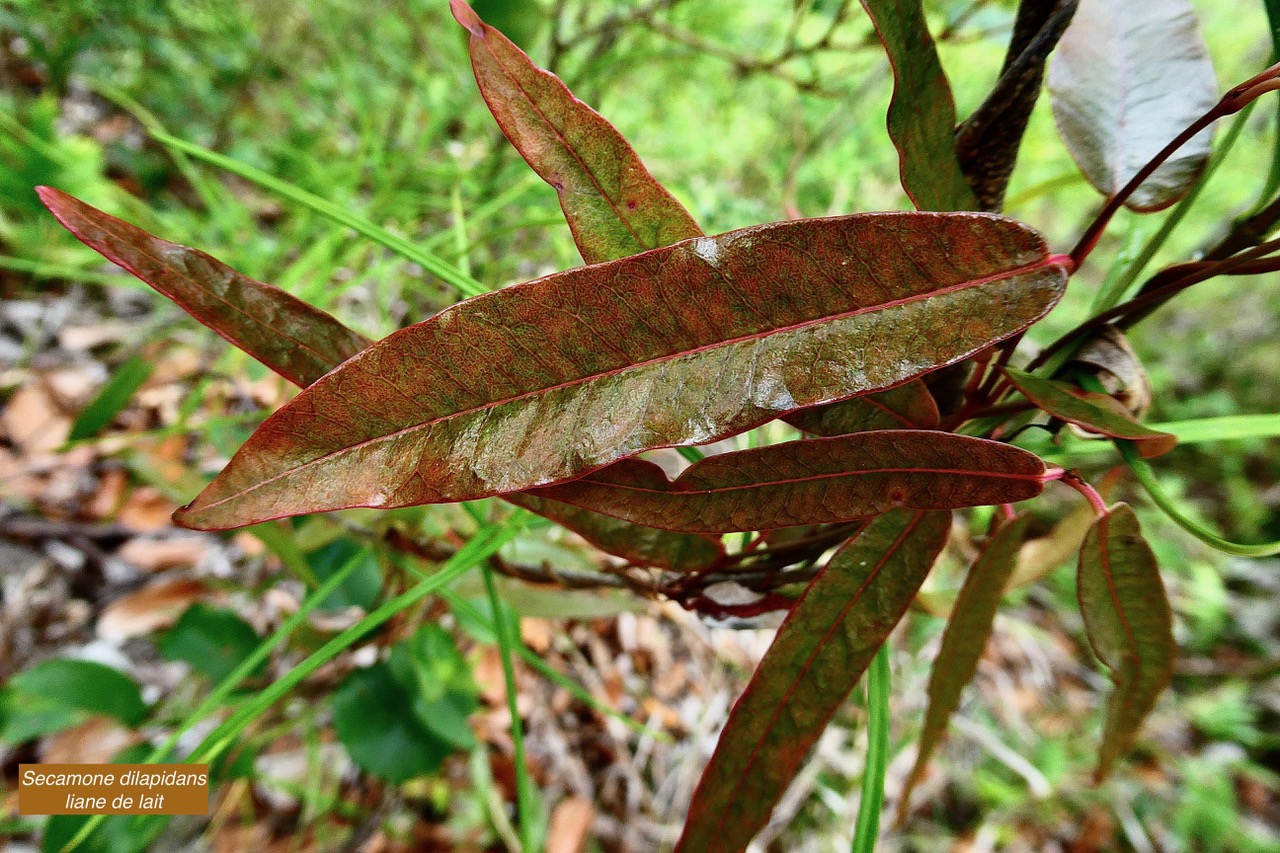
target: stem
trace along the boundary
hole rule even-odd
[[[878,839],[889,750],[890,676],[889,642],[887,637],[876,655],[869,670],[867,691],[869,715],[868,732],[868,751],[853,844],[851,853],[873,853]]]
[[[516,780],[518,830],[521,844],[521,853],[535,853],[534,826],[534,798],[526,764],[523,726],[518,709],[518,696],[511,650],[513,641],[508,632],[509,625],[503,614],[501,603],[491,569],[488,565],[482,565],[481,570],[490,607],[494,615],[494,630],[502,664],[508,709],[511,716],[511,731],[514,755],[514,769]]]
[[[1086,498],[1094,510],[1098,518],[1106,517],[1108,510],[1105,502],[1095,489],[1074,472],[1068,471],[1063,473],[1060,478],[1063,483],[1072,487]]]

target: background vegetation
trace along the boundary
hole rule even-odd
[[[349,572],[324,609],[338,622],[310,625],[278,655],[301,654],[335,633],[348,606],[371,610],[405,583],[407,569],[352,530],[377,523],[364,512],[257,529],[192,558],[140,572],[135,541],[181,543],[157,520],[190,495],[288,392],[283,383],[74,242],[36,202],[33,185],[51,184],[315,303],[375,339],[446,307],[458,293],[421,268],[273,193],[166,148],[147,133],[160,128],[315,193],[443,256],[491,288],[579,263],[554,197],[502,139],[474,87],[462,33],[437,0],[344,2],[8,0],[0,4],[0,398],[5,402],[0,543],[51,563],[67,589],[40,626],[32,616],[49,579],[32,580],[19,556],[6,557],[0,677],[9,679],[0,725],[6,784],[59,733],[103,712],[30,676],[43,662],[102,642],[109,605],[160,583],[197,583],[199,604],[113,646],[144,685],[148,709],[107,714],[158,743],[281,618],[271,596]],[[1173,598],[1182,653],[1174,693],[1163,698],[1129,767],[1103,789],[1088,788],[1099,679],[1082,646],[1068,561],[1003,614],[992,651],[918,808],[889,850],[1001,849],[1270,850],[1280,843],[1280,584],[1277,561],[1238,561],[1207,550],[1155,513],[1142,513]],[[670,0],[492,2],[474,6],[611,120],[710,234],[790,217],[907,208],[883,122],[891,85],[885,57],[856,2],[711,3]],[[386,642],[393,664],[353,686],[350,661],[311,687],[328,702],[277,705],[245,739],[243,756],[271,755],[292,737],[307,769],[283,799],[228,793],[213,829],[253,831],[284,847],[433,843],[443,850],[514,844],[503,803],[514,800],[500,689],[486,698],[493,619],[481,587],[460,585],[450,606],[424,606]],[[1280,320],[1272,277],[1210,283],[1181,296],[1131,336],[1157,390],[1152,422],[1280,410]],[[1158,465],[1165,486],[1236,540],[1280,539],[1280,461],[1272,439],[1182,447]],[[1028,132],[1005,210],[1068,247],[1099,204],[1063,150],[1043,100]],[[404,742],[357,745],[344,731],[343,695],[357,714],[404,689],[403,670],[445,661],[422,678],[463,717],[481,707],[492,726],[423,734],[394,712],[366,727],[438,740],[439,770],[384,765]],[[529,746],[554,778],[555,744],[591,747],[586,733],[609,730],[632,750],[700,750],[690,726],[643,705],[652,662],[618,685],[587,684],[594,696],[651,724],[646,737],[575,699]],[[846,849],[861,770],[856,706],[840,742],[821,755],[776,849]],[[1256,198],[1275,144],[1275,104],[1264,100],[1229,159],[1164,250],[1166,260],[1187,258]],[[974,108],[1000,68],[1013,2],[928,3],[962,116]],[[502,587],[509,604],[555,635],[540,652],[585,678],[595,667],[572,664],[601,641],[627,659],[626,629],[607,617],[633,606],[615,597],[547,595],[514,583]],[[1200,0],[1197,4],[1223,87],[1262,69],[1272,48],[1262,2]],[[892,779],[909,767],[926,671],[942,622],[920,613],[909,619],[896,656]],[[1034,330],[1042,344],[1080,318],[1111,259],[1155,232],[1161,218],[1123,215],[1058,312]],[[596,784],[587,849],[660,849],[664,830],[630,835],[617,827],[646,807],[611,800],[600,777],[635,754],[616,753],[587,762]],[[501,553],[568,571],[592,565],[583,550],[542,530],[523,536]],[[478,523],[455,506],[402,514],[426,530],[470,536]],[[47,390],[48,418],[80,432],[46,443],[48,425],[29,426],[32,388]],[[541,806],[550,840],[569,784],[544,778]],[[334,730],[363,771],[325,775]],[[22,839],[69,830],[10,816],[0,829]],[[641,790],[660,793],[672,761],[640,762]],[[707,665],[727,679],[745,667],[716,640]],[[651,609],[672,650],[696,656],[697,644]],[[1079,453],[1068,460],[1097,472],[1116,462],[1114,455]],[[146,667],[164,659],[190,665],[150,682]],[[77,393],[56,394],[59,374],[86,376]],[[113,850],[151,842],[120,827]],[[679,698],[706,705],[714,695],[685,687]],[[450,632],[412,629],[447,614]],[[679,808],[646,814],[679,825]],[[66,330],[109,329],[97,342]],[[14,709],[38,699],[43,710],[23,717]],[[529,701],[545,694],[527,669]],[[119,493],[95,506],[109,478]],[[105,423],[83,422],[95,405]]]

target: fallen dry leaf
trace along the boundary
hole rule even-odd
[[[595,814],[593,805],[589,800],[577,795],[566,798],[558,803],[553,810],[550,821],[546,845],[546,853],[582,853]]]
[[[192,579],[158,581],[116,600],[106,607],[97,623],[96,632],[99,637],[109,641],[118,642],[171,626],[182,612],[192,603],[205,597],[209,590],[202,582]]]
[[[33,383],[18,389],[9,399],[0,418],[0,422],[9,438],[21,452],[28,454],[53,451],[65,442],[71,428],[71,419],[57,408],[49,392],[41,386]]]
[[[166,497],[156,488],[149,486],[143,486],[134,490],[124,502],[117,517],[117,521],[135,531],[147,532],[171,528],[171,518],[178,505]]]
[[[102,764],[110,763],[118,752],[141,741],[143,736],[105,717],[94,717],[81,724],[48,736],[41,741],[39,755],[41,762],[50,764],[73,763]]]
[[[116,555],[146,572],[158,572],[181,567],[195,567],[207,552],[209,545],[205,538],[185,537],[161,539],[134,538],[123,544]]]

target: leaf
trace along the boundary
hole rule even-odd
[[[437,770],[452,750],[451,744],[423,726],[415,714],[405,712],[413,708],[414,698],[394,677],[388,663],[379,664],[352,672],[334,692],[332,699],[333,723],[339,740],[358,766],[381,779],[396,783]]]
[[[928,689],[929,700],[925,719],[918,743],[916,760],[900,798],[899,821],[905,816],[912,791],[923,775],[932,752],[945,735],[949,719],[958,707],[962,690],[976,674],[980,658],[991,635],[996,611],[1017,563],[1018,554],[1030,519],[1025,516],[1001,527],[980,554],[969,572],[952,609],[952,615],[943,635],[940,648],[932,667]]]
[[[893,389],[869,394],[832,404],[801,410],[785,416],[783,420],[802,431],[823,436],[835,436],[865,431],[901,428],[936,429],[941,421],[937,403],[923,381],[913,380]]]
[[[1092,527],[1081,549],[1077,583],[1080,606],[1089,640],[1099,660],[1110,670],[1114,688],[1109,700],[1096,778],[1100,781],[1108,775],[1116,759],[1126,752],[1156,700],[1171,681],[1176,652],[1170,607],[1151,548],[1143,538],[1136,515],[1127,504],[1118,503]]]
[[[368,345],[368,339],[342,325],[329,315],[279,289],[244,276],[201,251],[165,241],[56,189],[38,186],[37,191],[45,205],[77,239],[135,275],[178,304],[193,317],[295,384],[304,387]]]
[[[918,210],[973,210],[978,204],[958,164],[955,142],[956,112],[951,90],[926,22],[921,0],[861,0],[887,53],[894,75],[894,91],[887,117],[889,134],[899,152],[901,184]]]
[[[13,745],[78,724],[91,714],[109,716],[130,727],[136,727],[146,718],[148,711],[137,682],[118,670],[93,661],[54,657],[12,677],[0,692],[0,741]]]
[[[458,22],[470,32],[470,57],[481,93],[505,135],[539,176],[555,188],[575,241],[588,264],[624,257],[703,234],[682,206],[649,173],[623,137],[603,117],[575,97],[556,76],[535,66],[526,54],[493,27],[486,25],[464,1],[451,0],[451,9]]]
[[[1149,458],[1168,453],[1177,443],[1177,438],[1170,433],[1160,432],[1145,426],[1135,419],[1121,403],[1106,394],[1082,390],[1066,383],[1046,379],[1009,367],[1005,372],[1018,390],[1031,402],[1052,416],[1102,435],[1134,441],[1143,457]]]
[[[897,510],[877,518],[835,554],[792,609],[731,714],[690,804],[688,819],[676,853],[739,853],[767,822],[773,808],[800,767],[806,755],[904,613],[946,541],[950,523],[950,513],[923,513]]]
[[[327,314],[269,285],[248,278],[198,252],[164,241],[57,190],[42,188],[42,196],[52,211],[83,242],[140,277],[145,269],[146,280],[196,318],[254,358],[304,388],[337,365],[373,343]],[[724,553],[719,541],[643,529],[575,507],[536,498],[518,498],[513,501],[561,524],[603,550],[635,563],[677,570],[695,570],[707,567]],[[99,397],[108,397],[106,388]]]
[[[789,411],[883,389],[968,356],[1027,327],[1058,301],[1066,273],[1035,232],[1014,221],[986,214],[881,213],[762,225],[561,273],[478,297],[390,336],[342,364],[269,418],[207,489],[175,518],[191,528],[222,529],[290,515],[359,506],[390,507],[473,499],[569,480],[650,448],[710,442],[755,426]]]
[[[601,550],[640,565],[653,566],[671,571],[690,572],[708,569],[725,555],[724,547],[718,538],[704,535],[679,534],[610,517],[583,507],[529,493],[513,493],[503,497],[508,501],[550,519],[575,532]],[[565,495],[573,493],[572,482],[562,485]]]
[[[111,422],[126,407],[133,396],[147,381],[154,369],[154,364],[137,355],[121,364],[91,402],[87,405],[74,422],[67,440],[74,441],[95,436]]]
[[[158,639],[157,648],[166,659],[185,661],[216,684],[221,682],[252,654],[261,642],[261,638],[245,620],[231,611],[215,608],[196,602],[186,609],[175,625]],[[254,676],[265,670],[266,660],[254,670]]]
[[[933,431],[891,430],[790,442],[717,455],[690,466],[674,483],[656,465],[639,459],[626,460],[571,484],[536,490],[535,494],[592,506],[596,511],[652,527],[688,532],[718,533],[866,519],[900,507],[916,510],[938,510],[1021,501],[1036,496],[1043,490],[1043,464],[1036,456],[1009,445],[978,438]]]
[[[1217,80],[1192,6],[1188,0],[1153,0],[1119,3],[1108,0],[1080,0],[1079,8],[1060,43],[1049,69],[1049,85],[1054,116],[1066,145],[1088,181],[1103,194],[1113,196],[1174,137],[1218,102]],[[1191,188],[1204,166],[1211,151],[1211,131],[1203,132],[1185,145],[1150,177],[1125,204],[1137,211],[1159,210],[1175,202]]]

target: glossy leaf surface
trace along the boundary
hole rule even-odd
[[[1106,721],[1096,776],[1101,779],[1108,775],[1115,761],[1128,749],[1157,698],[1171,681],[1176,651],[1172,630],[1171,610],[1151,548],[1143,538],[1136,515],[1128,505],[1120,502],[1094,524],[1082,546],[1077,580],[1078,594],[1087,634],[1097,657],[1110,669],[1114,687],[1107,704]]]
[[[648,526],[685,532],[722,533],[866,519],[899,507],[917,510],[938,510],[1021,501],[1041,493],[1044,464],[1035,456],[1010,445],[940,431],[890,430],[784,443],[712,456],[691,466],[673,483],[655,464],[631,458],[573,483],[538,490],[533,493],[572,503],[581,502],[597,511]]]
[[[922,777],[933,750],[944,736],[951,716],[959,706],[961,693],[977,672],[979,661],[991,634],[997,609],[1014,570],[1030,517],[1023,517],[1001,527],[983,550],[971,568],[957,598],[931,670],[928,692],[929,699],[924,724],[918,740],[917,757],[900,800],[900,816],[906,812],[912,790]]]
[[[1054,115],[1066,146],[1089,182],[1107,197],[1115,194],[1174,137],[1217,103],[1217,81],[1193,6],[1188,0],[1144,0],[1140,2],[1113,2],[1109,0],[1082,0],[1050,64],[1048,79]],[[1207,131],[1186,144],[1151,176],[1126,203],[1139,211],[1158,210],[1180,199],[1199,175],[1210,153],[1211,131]]]
[[[174,301],[193,317],[295,384],[305,387],[368,345],[368,339],[341,324],[329,315],[279,289],[246,277],[202,251],[165,241],[56,189],[41,187],[36,189],[46,206],[75,237]]]
[[[786,412],[892,386],[969,355],[1030,325],[1058,301],[1066,275],[1035,232],[1011,220],[984,214],[884,213],[770,224],[688,241],[621,260],[563,272],[460,303],[431,319],[395,333],[345,362],[271,417],[239,451],[224,472],[177,519],[186,525],[217,530],[289,515],[359,506],[390,507],[486,497],[572,479],[649,448],[709,442],[750,428]]]
[[[470,53],[475,76],[483,97],[505,135],[534,170],[556,190],[575,241],[588,264],[624,257],[698,236],[702,233],[684,208],[649,173],[624,138],[600,114],[576,98],[556,76],[535,66],[526,54],[494,28],[486,25],[464,1],[450,0],[455,19],[470,32]]]
[[[899,152],[901,183],[918,210],[973,210],[978,203],[960,169],[956,154],[955,136],[956,114],[952,93],[926,22],[921,0],[861,0],[886,50],[894,75],[894,93],[889,107],[887,121],[890,136]]]
[[[946,541],[950,523],[950,513],[921,513],[899,510],[877,518],[833,556],[789,614],[729,718],[693,798],[683,836],[676,848],[677,853],[739,853],[767,822],[771,812],[812,747],[907,608]]]
[[[893,389],[869,394],[832,404],[801,410],[786,416],[782,419],[801,430],[812,434],[826,436],[842,435],[865,431],[903,428],[934,429],[938,427],[940,419],[937,403],[923,381],[913,380]]]
[[[1120,402],[1105,394],[1083,390],[1065,383],[1041,378],[1014,368],[1007,368],[1006,373],[1019,391],[1030,401],[1050,415],[1102,435],[1131,440],[1135,442],[1142,456],[1149,458],[1168,452],[1177,444],[1177,438],[1171,434],[1157,431],[1145,426],[1135,419]]]
[[[145,269],[150,277],[146,280],[184,309],[257,360],[304,388],[347,358],[373,342],[344,326],[335,318],[271,286],[243,276],[200,253],[164,241],[57,190],[46,190],[44,195],[55,215],[88,245],[136,274]],[[704,569],[724,554],[718,540],[647,529],[577,507],[531,496],[512,500],[562,525],[604,550],[635,563],[677,570]],[[236,283],[234,292],[224,292],[228,281]],[[120,258],[131,258],[133,265],[123,263]],[[200,263],[189,262],[192,256],[199,256]]]

